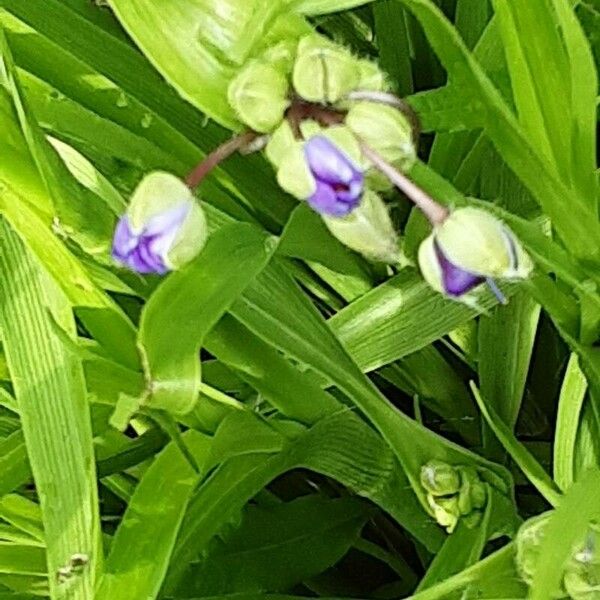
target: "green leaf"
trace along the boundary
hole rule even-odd
[[[4,86],[9,90],[19,122],[31,154],[42,178],[49,196],[53,199],[56,212],[55,218],[67,235],[73,239],[90,254],[105,254],[109,246],[114,223],[114,219],[108,207],[99,197],[87,190],[75,180],[32,118],[27,102],[23,95],[6,36],[3,29],[0,33],[0,55],[2,63]]]
[[[291,4],[294,9],[304,14],[313,15],[324,14],[346,10],[369,3],[373,0],[291,0]]]
[[[237,70],[256,49],[265,44],[265,38],[272,40],[278,36],[277,28],[287,29],[284,35],[289,38],[295,29],[298,33],[304,31],[305,25],[285,16],[277,22],[277,18],[285,8],[282,0],[252,0],[242,3],[231,0],[210,0],[201,4],[189,1],[184,4],[179,0],[169,0],[158,5],[148,0],[110,0],[110,5],[125,28],[158,70],[177,90],[182,97],[224,126],[235,129],[240,126],[236,115],[227,100],[227,89]]]
[[[479,359],[478,366],[481,394],[509,429],[513,429],[518,416],[524,391],[540,314],[540,306],[527,295],[521,292],[512,297],[508,306],[493,309],[490,315],[481,317],[479,324]],[[494,450],[494,443],[489,438],[484,440],[484,445],[488,447],[486,455],[490,457],[498,455]]]
[[[185,581],[185,595],[201,597],[236,592],[283,591],[323,571],[339,560],[348,550],[357,537],[369,514],[366,504],[353,498],[328,499],[314,494],[272,507],[248,507],[244,513],[239,528],[211,547],[208,557],[193,565],[193,576]]]
[[[566,490],[574,483],[576,445],[578,432],[583,415],[583,405],[587,390],[587,381],[579,366],[579,361],[576,354],[571,354],[562,385],[559,399],[554,444],[553,465],[555,481],[561,490]]]
[[[561,494],[555,483],[533,456],[517,439],[512,432],[489,405],[485,403],[475,385],[472,382],[471,387],[480,409],[490,427],[511,457],[531,482],[552,506],[557,506],[561,500]]]
[[[27,452],[22,431],[19,429],[6,438],[0,441],[0,497],[16,489],[30,479],[31,473],[27,457]]]
[[[94,597],[97,600],[125,600],[134,597],[152,599],[157,598],[190,496],[200,477],[192,468],[175,443],[170,443],[159,455],[141,479],[130,502],[112,543],[98,591]],[[209,448],[209,438],[196,432],[187,432],[183,437],[186,446],[200,464]]]
[[[165,590],[169,593],[178,587],[188,565],[207,548],[210,541],[230,520],[234,519],[245,504],[276,477],[295,468],[306,468],[328,476],[350,488],[354,493],[372,499],[431,550],[437,549],[443,536],[442,531],[420,507],[406,477],[394,458],[390,449],[376,433],[348,410],[322,419],[307,432],[287,444],[283,451],[265,458],[265,453],[236,456],[225,462],[204,482],[191,501],[172,560]]]
[[[231,316],[225,315],[207,336],[205,346],[214,355],[232,368],[274,406],[286,416],[308,424],[313,424],[323,417],[340,409],[342,405],[323,390],[310,372],[301,372],[273,348],[264,342]]]
[[[0,573],[22,575],[46,575],[46,559],[44,549],[31,546],[0,542]]]
[[[524,5],[511,0],[507,2],[494,1],[495,12],[503,40],[516,108],[520,123],[535,147],[554,163],[555,169],[568,181],[571,166],[568,154],[570,135],[570,112],[568,95],[564,93],[564,84],[568,77],[568,67],[563,46],[546,0],[534,0]],[[552,56],[554,69],[544,68],[547,55]],[[527,37],[521,34],[527,30]]]
[[[510,599],[525,598],[527,593],[527,588],[517,572],[515,564],[516,557],[513,544],[509,544],[478,563],[428,589],[419,592],[411,596],[411,600],[439,600],[455,597],[459,594],[470,595],[481,598],[497,599],[502,598]]]
[[[395,85],[400,96],[404,97],[413,92],[413,82],[410,49],[410,39],[408,27],[406,10],[395,0],[386,0],[374,3],[373,10],[376,41],[379,52],[379,66],[386,71]]]
[[[42,277],[38,266],[12,228],[2,219],[0,223],[0,278],[4,284],[0,287],[0,323],[2,328],[4,347],[18,403],[29,458],[41,504],[48,543],[48,558],[49,580],[53,598],[89,598],[92,593],[97,567],[101,562],[100,530],[90,420],[81,365],[61,344],[55,333],[49,312],[73,335],[74,325],[70,308],[64,297],[50,280]],[[67,589],[59,584],[55,575],[59,569],[68,565],[73,554],[85,554],[89,561],[82,573]]]
[[[491,477],[500,488],[506,491],[510,484],[503,469],[447,441],[397,410],[366,377],[342,345],[343,335],[339,339],[327,326],[315,308],[273,262],[270,269],[264,271],[233,308],[232,314],[263,339],[291,357],[312,368],[338,387],[369,418],[392,448],[406,472],[423,506],[427,506],[425,495],[420,484],[420,470],[422,465],[433,458],[456,464],[476,463]],[[394,313],[401,304],[403,299],[401,295],[394,299]]]
[[[399,0],[412,12],[422,25],[432,46],[447,69],[449,76],[470,90],[473,95],[481,101],[486,115],[486,132],[506,162],[529,190],[551,219],[561,238],[577,257],[588,260],[593,259],[600,251],[600,227],[587,200],[576,194],[565,185],[549,163],[529,141],[526,135],[500,94],[438,7],[430,0]]]
[[[200,367],[199,352],[205,336],[248,285],[267,264],[275,248],[272,240],[250,225],[234,224],[223,228],[211,236],[206,246],[197,258],[180,271],[172,274],[153,294],[143,310],[140,325],[139,344],[143,353],[150,395],[146,403],[153,408],[161,408],[178,413],[189,412],[197,400],[200,382]]]

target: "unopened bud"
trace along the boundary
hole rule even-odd
[[[460,477],[455,467],[444,462],[436,460],[432,460],[422,466],[420,476],[421,484],[426,491],[436,496],[443,496],[458,493],[461,484]]]
[[[290,103],[288,96],[289,83],[285,73],[267,62],[260,60],[252,60],[245,66],[231,82],[228,89],[228,99],[230,104],[244,123],[257,132],[268,133],[277,127],[283,120],[285,111]]]
[[[424,278],[432,288],[450,297],[460,298],[485,281],[495,278],[512,280],[526,278],[533,268],[533,264],[516,237],[506,225],[482,209],[467,207],[456,210],[423,241],[419,249],[419,265]]]
[[[330,231],[340,242],[369,259],[393,264],[397,264],[401,259],[401,255],[398,245],[398,238],[385,203],[376,193],[370,190],[366,190],[359,205],[345,217],[335,217],[323,215],[323,220]]]
[[[357,61],[357,66],[359,70],[359,81],[355,89],[373,91],[387,91],[391,87],[384,72],[379,67],[377,63],[367,60],[362,59]]]
[[[293,86],[298,95],[309,102],[334,103],[340,100],[358,84],[360,75],[356,60],[349,51],[324,37],[317,34],[311,34],[301,39],[298,47],[296,60],[293,71]]]
[[[367,101],[353,104],[346,118],[346,125],[362,140],[388,162],[401,170],[408,170],[414,163],[416,159],[416,153],[411,124],[406,116],[401,111],[394,107]]]
[[[139,273],[151,273],[162,274],[181,267],[192,260],[201,250],[207,241],[208,229],[204,212],[195,199],[190,189],[179,179],[173,175],[165,172],[153,172],[145,177],[134,191],[127,212],[119,221],[114,235],[112,256],[120,263]]]

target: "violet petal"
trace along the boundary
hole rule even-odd
[[[460,268],[451,262],[447,258],[443,253],[437,242],[434,242],[435,252],[441,268],[444,289],[448,295],[458,297],[463,295],[471,290],[485,281],[485,278],[466,271]]]

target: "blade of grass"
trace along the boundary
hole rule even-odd
[[[158,595],[190,496],[200,477],[193,469],[174,443],[170,443],[160,454],[143,476],[134,493],[112,543],[111,550],[106,562],[106,567],[97,592],[93,597],[97,600],[129,600],[133,598],[155,599]],[[184,435],[185,443],[198,462],[202,463],[210,444],[210,439],[196,432],[189,432]]]
[[[577,438],[582,416],[582,411],[587,389],[587,381],[579,366],[579,358],[573,353],[570,358],[563,381],[559,399],[554,444],[553,462],[554,478],[558,486],[565,492],[573,484],[575,477],[575,459]]]
[[[102,563],[97,495],[90,420],[81,365],[58,341],[47,309],[58,311],[57,317],[72,335],[74,322],[63,317],[70,309],[63,296],[49,280],[44,280],[25,246],[5,220],[0,219],[0,274],[3,284],[0,288],[0,318],[4,339],[4,347],[19,407],[27,449],[44,517],[44,526],[48,542],[49,581],[52,599],[72,598],[89,599],[93,591],[96,574]],[[56,576],[58,569],[68,566],[72,555],[84,554],[88,561],[83,571],[66,585],[59,583]]]
[[[533,456],[516,438],[510,429],[506,426],[495,412],[482,398],[476,386],[471,382],[471,389],[482,413],[490,427],[511,457],[520,468],[529,480],[552,506],[558,506],[561,500],[561,494],[555,483]]]

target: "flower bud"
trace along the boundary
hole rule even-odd
[[[379,67],[377,63],[367,60],[362,59],[357,61],[357,65],[359,70],[359,81],[355,89],[373,91],[387,91],[391,87],[384,72]]]
[[[360,139],[364,141],[387,161],[402,170],[408,170],[414,163],[416,159],[416,151],[413,139],[412,126],[406,116],[396,107],[365,101],[353,104],[346,117],[346,124]]]
[[[364,179],[360,162],[360,150],[356,141],[350,132],[342,127],[334,127],[303,142],[296,142],[285,154],[280,162],[277,178],[282,188],[298,198],[307,200],[313,209],[321,214],[338,217],[346,216],[358,206],[363,194]]]
[[[361,202],[351,213],[344,217],[336,217],[323,215],[323,220],[330,231],[338,240],[351,249],[372,260],[395,264],[399,262],[402,258],[398,245],[398,239],[386,206],[382,199],[374,191],[366,190]]]
[[[422,466],[420,478],[421,484],[426,491],[435,496],[443,496],[458,493],[461,484],[459,475],[455,467],[441,461],[433,460]]]
[[[600,581],[600,558],[597,552],[598,545],[600,541],[600,535],[596,524],[591,523],[583,541],[579,541],[572,551],[569,559],[565,566],[560,588],[556,590],[555,597],[568,597],[577,600],[590,600],[598,596]],[[519,530],[516,537],[516,564],[520,575],[524,582],[531,586],[538,564],[540,551],[545,535],[545,531],[552,513],[547,512],[526,521]]]
[[[357,86],[360,76],[360,71],[357,67],[357,61],[346,49],[317,34],[310,34],[300,40],[293,72],[293,86],[298,95],[309,102],[334,103],[340,100],[349,92]]]
[[[459,518],[463,519],[465,525],[471,528],[477,526],[481,519],[482,511],[487,501],[487,489],[474,468],[469,466],[454,466],[438,460],[432,460],[422,466],[420,479],[422,487],[427,493],[427,502],[437,522],[451,533],[456,526]]]
[[[448,533],[452,533],[456,527],[461,516],[456,497],[436,497],[428,494],[427,499],[430,508],[437,523],[441,526],[445,528]]]
[[[302,152],[302,141],[296,138],[288,121],[284,120],[271,135],[266,147],[265,152],[268,160],[278,169],[283,159],[288,152],[296,150]],[[303,139],[308,139],[321,133],[323,128],[318,123],[313,120],[308,119],[300,122],[300,129]]]
[[[424,278],[432,288],[450,297],[457,298],[467,294],[483,282],[492,278],[509,279],[522,279],[529,275],[533,267],[531,260],[522,247],[519,241],[508,227],[484,210],[469,207],[456,210],[421,243],[418,255],[419,265]]]
[[[113,243],[112,255],[115,260],[134,271],[144,274],[152,273],[161,274],[179,268],[193,259],[205,245],[208,235],[208,230],[204,212],[195,199],[190,189],[179,179],[173,175],[163,172],[153,172],[146,176],[134,191],[126,214],[120,219],[115,231]]]
[[[289,84],[285,73],[265,61],[255,59],[250,61],[246,65],[231,82],[228,89],[228,99],[230,104],[244,123],[257,132],[268,133],[277,127],[283,120],[285,111],[290,103],[288,97]]]

